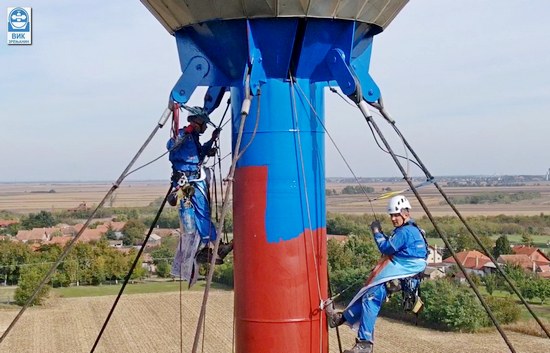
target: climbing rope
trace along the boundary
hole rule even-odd
[[[375,133],[371,126],[370,125],[368,126],[370,130],[374,140],[379,149],[385,153],[389,154],[390,153],[386,150],[385,150],[383,146],[381,146]],[[354,107],[356,107],[356,105],[349,102],[349,98],[346,97],[341,95],[338,91],[331,87],[330,91],[336,94],[346,103],[353,106]],[[408,156],[401,156],[403,155],[396,154],[397,157],[405,160],[409,163],[415,164],[419,169],[422,169],[420,165],[414,161],[408,158]]]
[[[294,134],[297,141],[301,167],[302,177],[304,185],[304,197],[306,205],[306,210],[308,221],[307,227],[313,256],[315,273],[316,275],[318,295],[320,306],[322,306],[323,300],[323,295],[321,289],[320,278],[318,266],[319,266],[316,251],[319,252],[319,247],[321,243],[319,239],[317,249],[315,249],[315,244],[313,236],[312,227],[311,213],[308,194],[308,190],[304,159],[300,133],[300,128],[297,111],[295,91],[295,87],[294,87],[296,80],[289,72],[291,89],[291,99],[294,121]],[[320,315],[319,323],[320,341],[319,348],[322,353],[323,329],[323,316]],[[305,247],[306,257],[307,262],[307,246]]]
[[[548,337],[550,339],[550,333],[537,315],[521,294],[509,277],[483,243],[477,234],[472,228],[437,182],[422,162],[419,157],[397,127],[395,122],[389,115],[385,109],[381,99],[378,104],[373,106],[378,109],[382,115],[392,127],[416,160],[424,173],[429,180],[434,180],[434,185],[448,204],[450,206],[483,251],[490,259],[511,288]]]
[[[343,353],[343,349],[341,341],[339,326],[335,326],[337,338],[339,353]],[[331,281],[330,280],[330,276],[327,270],[327,278],[328,288],[329,300],[333,300],[334,299],[332,291]],[[331,303],[327,305],[333,305],[331,301]]]
[[[183,294],[182,296],[183,290],[183,283],[181,271],[180,270],[179,287],[179,311],[180,339],[180,353],[183,353]]]
[[[159,129],[163,127],[171,114],[171,110],[167,108],[163,113],[157,124],[146,140],[126,167],[113,185],[96,207],[92,212],[80,230],[72,240],[68,242],[63,251],[31,295],[7,328],[0,338],[0,344],[11,331],[20,318],[26,310],[35,299],[38,294],[49,280],[59,265],[65,258],[86,229],[87,229],[95,215],[100,210],[110,197],[121,184],[124,179],[128,176],[129,171],[143,152],[155,135]]]
[[[151,224],[148,232],[128,272],[111,308],[90,351],[90,353],[94,352],[111,318],[122,295],[131,277],[131,276],[139,261],[147,243],[151,235],[154,230],[166,203],[167,199],[173,189],[171,184]]]
[[[245,82],[245,99],[243,100],[241,112],[241,120],[234,152],[234,156],[230,168],[227,179],[228,183],[225,192],[224,202],[222,206],[221,219],[225,219],[229,204],[227,201],[231,192],[233,180],[236,168],[236,163],[241,155],[239,151],[246,119],[248,116],[251,103],[250,84],[250,74],[247,74]],[[210,262],[210,267],[207,276],[206,286],[203,296],[203,300],[198,320],[197,327],[193,344],[192,353],[197,353],[198,343],[203,323],[205,319],[206,308],[209,292],[211,285],[218,250],[221,237],[218,236],[215,242],[213,253],[214,255]],[[217,231],[220,235],[223,225],[223,221],[218,224]]]
[[[345,164],[348,169],[354,178],[355,181],[367,199],[370,205],[373,214],[376,220],[378,220],[376,214],[374,210],[374,206],[372,202],[373,201],[370,197],[366,189],[363,185],[359,180],[356,174],[341,151],[339,147],[326,127],[319,115],[310,101],[303,91],[298,83],[294,84],[300,92],[304,100],[307,102],[315,116],[320,125],[322,126],[324,131],[329,138],[333,145]]]
[[[442,232],[411,180],[387,141],[378,126],[373,120],[366,103],[361,100],[357,104],[367,123],[371,125],[375,130],[394,161],[402,173],[405,180],[421,205],[427,216],[433,225],[435,230],[442,239],[463,274],[493,323],[512,353],[517,353],[483,297],[462,264],[458,258],[447,237]]]

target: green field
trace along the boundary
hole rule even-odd
[[[121,284],[116,285],[86,286],[77,286],[54,288],[50,292],[55,296],[64,298],[79,297],[90,297],[112,295],[117,295],[121,288]],[[125,287],[124,294],[137,294],[158,293],[180,291],[180,282],[176,281],[159,281],[157,282],[144,282],[129,284]],[[0,304],[6,304],[12,302],[16,286],[10,286],[6,287],[0,287]],[[205,281],[199,281],[189,290],[194,291],[203,291],[205,287]],[[212,282],[211,288],[220,290],[228,289],[226,286]],[[181,288],[183,291],[187,291],[187,283],[183,282]]]
[[[86,286],[76,286],[57,288],[52,289],[52,293],[60,297],[66,298],[73,297],[86,297],[112,295],[117,295],[121,288],[121,284],[116,285]],[[181,288],[183,291],[187,291],[187,282],[182,282],[180,288],[180,282],[176,281],[166,281],[161,282],[148,282],[129,284],[125,287],[124,294],[138,294],[157,293],[177,291]],[[189,290],[194,291],[203,291],[205,287],[205,281],[199,281]],[[227,287],[213,282],[211,288],[220,289],[226,289]]]
[[[533,238],[534,246],[539,248],[543,250],[550,249],[550,247],[547,245],[550,240],[550,236],[546,235],[535,235],[531,237]],[[522,235],[516,235],[506,235],[511,244],[515,245],[518,244],[522,244]],[[428,238],[428,243],[433,246],[437,245],[439,247],[443,247],[445,242],[440,238]],[[495,241],[501,236],[499,235],[494,235],[490,237]]]

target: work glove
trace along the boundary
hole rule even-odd
[[[220,134],[221,130],[221,128],[217,128],[213,130],[211,140],[214,140],[218,138]]]
[[[218,150],[217,148],[213,147],[214,148],[210,148],[206,153],[207,156],[212,157],[216,156],[216,154]]]
[[[168,197],[167,199],[168,203],[172,206],[176,206],[177,204],[177,198],[178,200],[177,192],[171,192]]]
[[[376,220],[371,223],[370,227],[373,233],[374,234],[383,232],[382,231],[382,230],[380,222],[377,220]]]

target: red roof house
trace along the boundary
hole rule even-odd
[[[476,250],[471,250],[467,251],[463,251],[455,254],[457,257],[461,264],[467,269],[482,270],[486,264],[491,262],[490,258],[480,252]],[[449,257],[443,260],[444,263],[457,263],[453,257]]]
[[[543,253],[540,249],[533,247],[522,245],[517,245],[512,247],[514,254],[520,255],[524,255],[528,256],[531,260],[535,262],[539,265],[543,265],[550,264],[550,258]]]

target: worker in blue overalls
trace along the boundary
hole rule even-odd
[[[214,130],[210,139],[202,145],[199,138],[207,129],[207,125],[210,121],[207,115],[189,115],[187,119],[190,124],[179,131],[177,139],[171,138],[166,145],[169,152],[169,159],[172,164],[172,182],[174,187],[179,187],[178,182],[183,178],[189,180],[194,189],[191,200],[195,211],[195,223],[199,234],[203,242],[216,241],[216,230],[214,225],[211,220],[210,209],[208,198],[208,186],[204,176],[205,175],[201,175],[201,165],[205,157],[210,151],[215,140],[219,137],[220,129],[218,128]],[[170,203],[174,204],[173,197]]]
[[[327,308],[328,323],[330,327],[335,327],[345,323],[358,331],[355,347],[343,353],[373,353],[374,326],[382,304],[384,303],[388,294],[403,289],[405,299],[413,302],[403,302],[405,309],[416,313],[420,310],[422,303],[419,297],[414,295],[410,296],[405,291],[418,294],[419,280],[417,275],[423,272],[427,264],[427,243],[422,230],[415,223],[410,214],[411,206],[406,197],[399,195],[394,197],[389,201],[388,210],[394,229],[390,236],[386,235],[382,232],[380,222],[376,221],[371,224],[371,229],[378,248],[384,256],[380,260],[367,280],[365,285],[356,295],[343,312],[334,312],[331,304]]]
[[[221,130],[217,127],[213,132],[211,138],[204,144],[200,144],[200,135],[206,131],[208,123],[212,124],[206,114],[196,114],[188,116],[189,125],[179,130],[177,136],[170,139],[166,145],[169,152],[169,159],[172,164],[172,181],[175,191],[169,195],[168,202],[174,206],[179,205],[179,213],[181,224],[181,234],[171,270],[172,275],[188,282],[190,286],[194,284],[198,277],[198,263],[210,262],[213,256],[213,244],[217,238],[216,229],[211,219],[209,199],[208,184],[205,171],[201,166],[206,156],[214,156],[216,151],[212,147],[214,142],[219,136]],[[233,242],[219,245],[216,264],[223,264],[223,259],[233,249]]]

